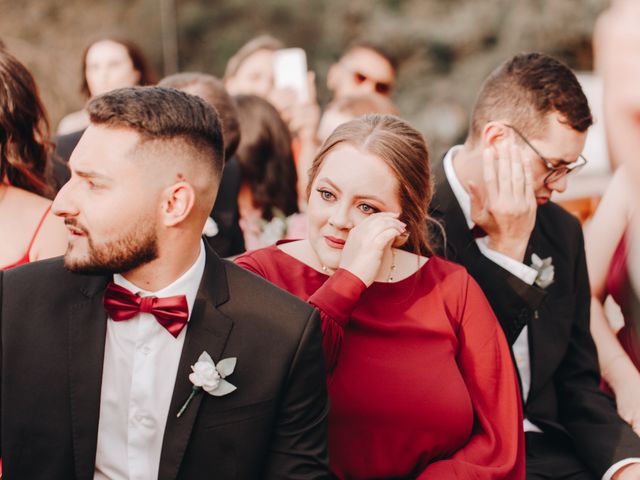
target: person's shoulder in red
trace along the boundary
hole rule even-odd
[[[277,259],[279,250],[276,244],[270,246],[245,252],[234,259],[235,263],[240,266],[265,278],[267,278],[267,274],[277,266]]]

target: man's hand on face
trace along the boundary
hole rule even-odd
[[[527,245],[535,223],[537,205],[534,192],[533,177],[530,159],[521,155],[519,149],[514,145],[505,141],[500,143],[496,152],[496,148],[486,148],[483,153],[483,161],[485,188],[484,198],[476,184],[470,181],[468,185],[471,201],[471,219],[488,234],[488,247],[521,262],[523,261]]]

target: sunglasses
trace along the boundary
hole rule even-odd
[[[345,65],[342,65],[342,67],[349,71],[353,76],[354,81],[358,86],[366,82],[370,82],[373,83],[375,92],[382,95],[389,95],[392,88],[392,84],[387,82],[377,81],[369,77],[365,74],[359,71],[352,69]]]

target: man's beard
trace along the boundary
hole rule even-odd
[[[106,242],[99,246],[95,245],[88,231],[71,219],[68,219],[64,222],[84,231],[88,244],[88,254],[82,258],[73,258],[72,252],[73,247],[69,244],[64,260],[65,267],[72,272],[91,275],[106,275],[127,272],[152,261],[158,257],[158,246],[157,237],[153,223],[148,221],[143,221],[137,224],[114,240]]]

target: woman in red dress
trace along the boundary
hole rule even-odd
[[[521,406],[513,365],[504,336],[482,291],[463,268],[431,254],[425,222],[432,189],[427,149],[422,135],[397,117],[372,115],[343,124],[326,141],[311,167],[308,191],[308,239],[285,242],[240,256],[237,263],[316,306],[322,317],[331,410],[329,416],[329,445],[331,470],[338,479],[524,479],[524,451]]]
[[[52,191],[47,182],[46,174],[52,145],[49,141],[49,128],[45,110],[39,97],[38,90],[31,74],[24,65],[7,51],[0,47],[0,271],[30,262],[64,254],[67,246],[68,232],[62,219],[53,215],[50,211],[51,204],[50,195]]]
[[[605,389],[614,394],[619,415],[630,424],[636,433],[640,435],[640,293],[640,248],[637,240],[640,236],[639,197],[628,164],[622,164],[616,171],[592,219],[585,227],[585,248],[591,288],[591,332],[597,348],[602,378],[606,383]],[[622,327],[615,328],[610,324],[604,302],[609,295],[620,308],[624,322]]]

